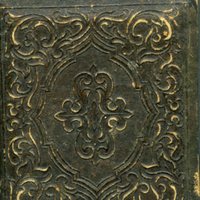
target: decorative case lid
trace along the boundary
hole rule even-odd
[[[1,75],[0,122],[1,133],[0,142],[1,190],[0,195],[3,200],[25,200],[29,199],[38,200],[68,200],[179,200],[183,199],[190,200],[200,199],[199,146],[198,114],[199,110],[198,81],[198,25],[197,20],[198,12],[198,4],[194,1],[129,1],[58,1],[16,1],[8,2],[4,0],[0,8],[1,20]]]

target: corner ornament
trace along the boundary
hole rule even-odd
[[[58,112],[54,115],[55,119],[56,119],[63,124],[63,127],[67,134],[72,133],[76,134],[77,136],[75,144],[76,152],[82,159],[91,160],[93,164],[98,164],[100,160],[104,160],[110,158],[114,154],[115,150],[114,138],[115,134],[123,131],[126,127],[128,119],[133,116],[133,112],[126,108],[126,101],[121,97],[117,97],[114,101],[111,97],[113,90],[113,81],[109,74],[102,72],[98,72],[96,66],[92,65],[89,72],[84,72],[77,75],[74,79],[73,86],[73,90],[74,98],[64,100],[62,107],[63,110]]]

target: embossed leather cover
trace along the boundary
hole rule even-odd
[[[1,189],[1,199],[6,200],[140,200],[191,200],[200,199],[200,191],[198,141],[198,82],[197,1],[133,1],[129,0],[121,1],[52,1],[9,1],[3,0],[0,10],[1,20],[1,74],[0,121],[1,135],[0,139]]]

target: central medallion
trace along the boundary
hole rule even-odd
[[[127,109],[125,98],[119,97],[112,99],[113,87],[114,83],[110,75],[105,72],[99,72],[94,64],[89,71],[81,73],[76,76],[73,81],[73,91],[74,97],[70,99],[65,99],[62,104],[62,110],[56,113],[54,116],[58,121],[62,123],[64,129],[67,134],[71,134],[74,132],[78,133],[75,144],[76,151],[80,157],[87,160],[91,160],[94,164],[98,164],[99,160],[104,160],[109,158],[113,155],[115,151],[115,147],[114,136],[125,129],[128,119],[133,116],[133,111]]]

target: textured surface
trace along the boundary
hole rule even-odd
[[[133,5],[127,1],[128,5],[118,5],[114,1],[115,5],[98,4],[92,3],[87,6],[68,6],[56,8],[31,7],[21,8],[16,3],[12,9],[2,8],[1,66],[2,76],[2,115],[3,125],[2,144],[5,157],[2,161],[2,198],[7,199],[56,199],[127,200],[131,199],[140,200],[167,200],[195,199],[198,195],[199,185],[197,137],[197,67],[195,51],[197,47],[195,43],[195,9],[191,3],[167,3],[154,6],[149,3]]]

